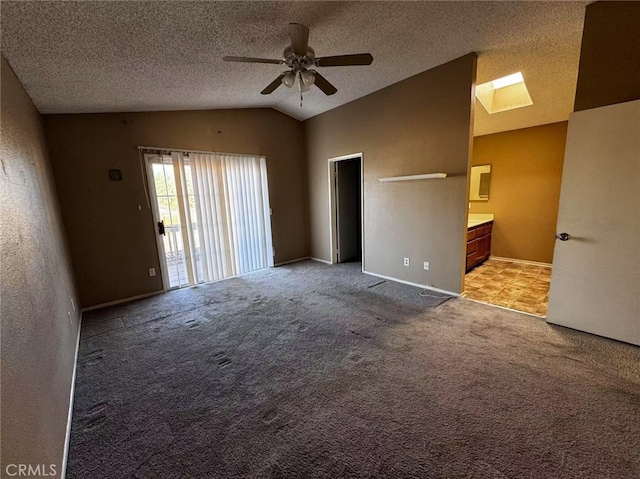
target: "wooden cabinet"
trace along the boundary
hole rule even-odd
[[[467,246],[466,269],[467,272],[476,266],[482,263],[489,258],[491,249],[491,235],[493,222],[489,222],[474,227],[468,228],[467,237]]]

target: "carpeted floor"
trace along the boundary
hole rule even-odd
[[[360,274],[358,265],[331,266],[305,262],[162,295],[84,315],[67,478],[463,478],[477,479],[512,478],[640,478],[640,348],[549,325],[540,319],[461,299],[420,297],[418,289]]]

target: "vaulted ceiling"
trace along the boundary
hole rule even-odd
[[[69,113],[272,107],[299,119],[307,119],[475,50],[479,56],[477,80],[479,84],[520,70],[524,74],[534,105],[490,116],[478,102],[476,106],[475,135],[484,134],[565,120],[573,108],[585,2],[227,2],[118,2],[114,1],[68,2],[1,2],[2,51],[42,113]],[[260,91],[283,71],[282,65],[226,63],[221,58],[226,55],[280,58],[289,41],[287,27],[289,22],[305,23],[311,30],[309,42],[318,56],[371,52],[375,60],[371,66],[323,68],[321,73],[339,89],[334,96],[326,96],[316,88],[305,94],[302,108],[295,90],[280,87],[272,95],[260,95]]]

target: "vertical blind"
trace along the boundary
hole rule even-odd
[[[273,260],[267,178],[266,159],[262,157],[231,155],[212,153],[193,153],[171,152],[171,159],[176,184],[178,209],[181,220],[181,233],[188,283],[193,284],[216,280],[272,266]]]
[[[189,155],[188,159],[195,198],[195,209],[198,227],[197,231],[202,257],[202,281],[209,281],[268,267],[273,265],[266,167],[266,158],[229,155],[195,153]]]

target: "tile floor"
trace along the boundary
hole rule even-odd
[[[464,297],[487,303],[541,316],[546,316],[548,300],[548,296],[551,274],[551,268],[547,267],[509,262],[489,259],[484,263],[471,271],[465,276],[465,290]]]

